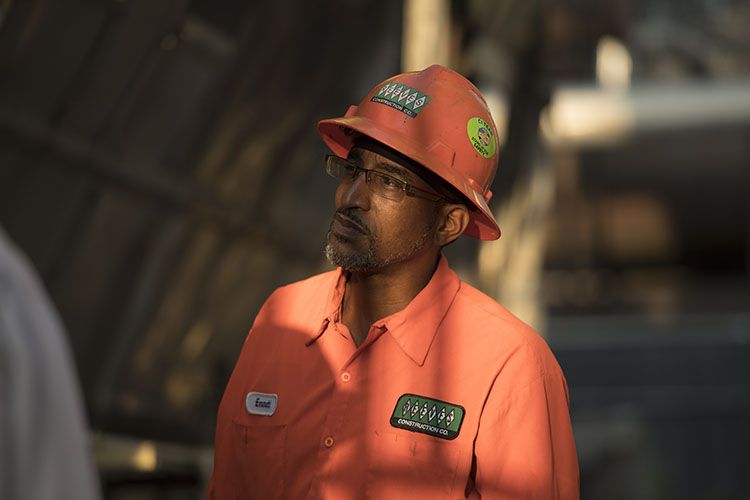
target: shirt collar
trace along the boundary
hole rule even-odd
[[[384,325],[394,339],[405,353],[419,366],[423,365],[438,329],[449,309],[460,287],[460,280],[454,271],[449,267],[446,259],[441,254],[436,271],[428,283],[404,309],[385,318],[375,323],[375,326]]]
[[[340,321],[340,311],[346,284],[349,274],[340,267],[332,274],[332,286],[330,287],[328,295],[324,303],[323,314],[324,316],[318,328],[306,342],[306,346],[313,344],[326,330],[330,322],[336,321]]]
[[[454,271],[449,267],[446,259],[441,254],[436,270],[428,283],[412,300],[404,309],[375,322],[372,326],[385,328],[405,353],[419,366],[423,365],[435,335],[460,287],[460,280]],[[316,334],[306,342],[308,346],[322,335],[331,321],[339,321],[340,308],[348,275],[340,267],[334,277],[333,284],[326,303],[325,316]]]

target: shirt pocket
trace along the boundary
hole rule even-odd
[[[284,499],[286,459],[285,453],[287,429],[287,425],[270,422],[239,422],[233,419],[232,426],[234,455],[232,477],[234,496],[237,500],[243,499]]]
[[[402,499],[428,498],[433,499],[450,498],[453,488],[460,455],[460,448],[456,442],[405,432],[378,432],[373,440],[372,451],[366,479],[365,491],[367,499]]]

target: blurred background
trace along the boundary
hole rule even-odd
[[[750,499],[750,69],[750,2],[737,0],[337,0],[327,2],[203,0],[0,0],[0,225],[33,261],[63,318],[71,344],[91,426],[91,440],[106,499],[201,499],[210,473],[215,410],[246,333],[264,298],[277,286],[329,269],[321,251],[333,208],[334,184],[322,170],[323,145],[314,127],[318,119],[341,115],[386,76],[438,62],[453,67],[471,79],[488,98],[503,144],[492,204],[504,233],[500,241],[481,244],[465,237],[445,252],[458,273],[537,328],[546,337],[568,377],[584,499]]]

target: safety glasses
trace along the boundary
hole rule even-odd
[[[406,196],[421,198],[436,202],[446,198],[436,193],[417,188],[402,180],[376,170],[362,168],[348,160],[334,155],[326,155],[325,159],[326,171],[329,175],[343,183],[352,183],[360,173],[364,171],[366,183],[370,191],[374,194],[393,201],[399,202]]]

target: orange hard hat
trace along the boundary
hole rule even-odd
[[[483,240],[493,240],[500,237],[501,232],[488,206],[492,193],[489,188],[496,173],[498,152],[497,131],[485,101],[476,87],[461,75],[440,65],[433,65],[421,71],[400,74],[386,80],[371,90],[358,106],[350,106],[344,117],[323,120],[318,123],[318,129],[324,141],[335,155],[346,158],[357,137],[363,135],[375,140],[395,150],[436,174],[464,195],[469,201],[470,220],[464,234]]]

